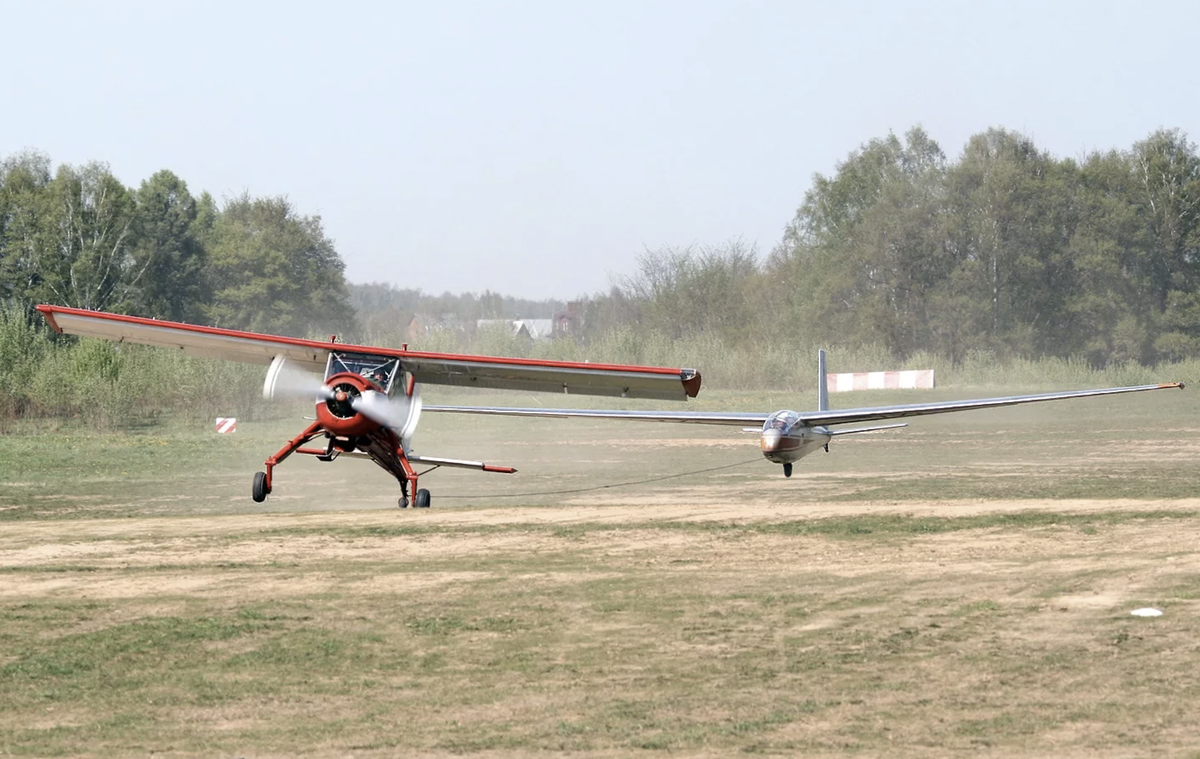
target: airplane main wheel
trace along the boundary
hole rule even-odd
[[[416,491],[414,502],[414,508],[430,508],[431,497],[430,492],[426,489],[423,488]]]
[[[785,463],[783,466],[783,470],[785,478],[791,478],[793,471],[793,464],[789,463]]]
[[[265,472],[256,472],[253,480],[252,493],[252,497],[255,502],[261,503],[266,499],[268,492],[266,481],[266,476]]]

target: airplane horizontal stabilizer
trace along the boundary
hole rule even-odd
[[[409,454],[408,459],[411,463],[429,465],[436,467],[444,467],[475,469],[489,472],[510,474],[517,473],[516,469],[512,467],[491,465],[478,461],[465,460]]]

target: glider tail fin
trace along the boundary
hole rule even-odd
[[[826,353],[822,348],[818,352],[818,411],[826,411],[830,409],[828,393],[828,383],[826,365]]]

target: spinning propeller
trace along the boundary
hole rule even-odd
[[[269,367],[263,386],[263,397],[267,399],[286,398],[313,398],[328,402],[335,415],[345,418],[356,412],[396,432],[405,450],[410,448],[411,437],[417,427],[422,406],[419,387],[414,383],[404,383],[404,388],[411,393],[401,393],[396,399],[368,387],[362,389],[348,381],[337,381],[332,387],[322,382],[316,375],[288,362],[283,356],[276,356]]]

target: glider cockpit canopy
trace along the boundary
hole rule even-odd
[[[790,410],[782,410],[771,414],[764,423],[763,430],[779,430],[784,433],[788,432],[791,428],[801,422],[801,417],[798,412]]]

